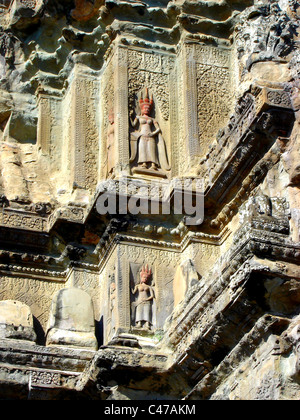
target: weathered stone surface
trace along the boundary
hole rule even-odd
[[[175,307],[182,302],[186,295],[188,290],[197,284],[199,280],[199,276],[191,260],[189,260],[182,263],[177,269],[174,280],[173,284],[174,302],[174,307]]]
[[[36,335],[34,329],[33,321],[33,317],[30,308],[26,305],[20,302],[16,301],[6,300],[8,301],[0,301],[0,335],[1,339],[15,339],[36,342]]]
[[[89,295],[85,292],[76,288],[70,288],[58,291],[52,300],[50,316],[47,332],[47,345],[61,345],[79,347],[89,348],[93,350],[97,348],[97,343],[95,335],[94,314],[92,301]]]

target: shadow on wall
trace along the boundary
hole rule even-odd
[[[38,345],[45,346],[46,342],[46,336],[43,328],[38,319],[34,316],[33,317],[33,325],[37,338],[36,342]]]
[[[95,333],[98,344],[98,347],[102,346],[104,343],[104,330],[103,319],[103,315],[99,321],[95,320]]]

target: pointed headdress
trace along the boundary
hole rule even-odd
[[[144,276],[149,280],[152,274],[152,272],[148,265],[148,264],[145,266],[143,266],[140,275],[141,273],[141,277],[145,277]]]
[[[144,104],[148,104],[152,109],[152,107],[154,103],[153,99],[153,95],[152,94],[150,99],[149,96],[149,92],[147,87],[146,89],[146,93],[143,99],[143,95],[139,101],[140,105],[140,108],[142,108]]]

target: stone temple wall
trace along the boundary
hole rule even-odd
[[[300,3],[296,0],[157,0],[141,2],[137,0],[4,0],[0,6],[0,399],[186,400],[300,400],[300,168],[299,33]]]

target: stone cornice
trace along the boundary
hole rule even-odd
[[[195,297],[188,302],[186,308],[180,312],[179,317],[168,332],[168,338],[178,351],[179,343],[186,342],[185,335],[193,337],[193,326],[197,324],[201,318],[201,314],[206,308],[208,303],[214,301],[220,296],[224,295],[224,287],[228,289],[228,283],[235,284],[234,289],[239,289],[240,285],[248,281],[252,272],[264,272],[270,275],[272,271],[266,262],[259,265],[256,262],[256,255],[268,259],[276,258],[281,260],[283,265],[292,262],[295,264],[299,261],[300,251],[300,244],[289,243],[285,236],[265,232],[252,230],[247,228],[247,233],[242,234],[236,246],[231,248],[218,262],[212,272],[208,274],[206,282],[204,277],[203,283],[207,283],[205,289],[195,295]],[[210,279],[214,279],[212,284]],[[217,280],[215,277],[217,273]]]

